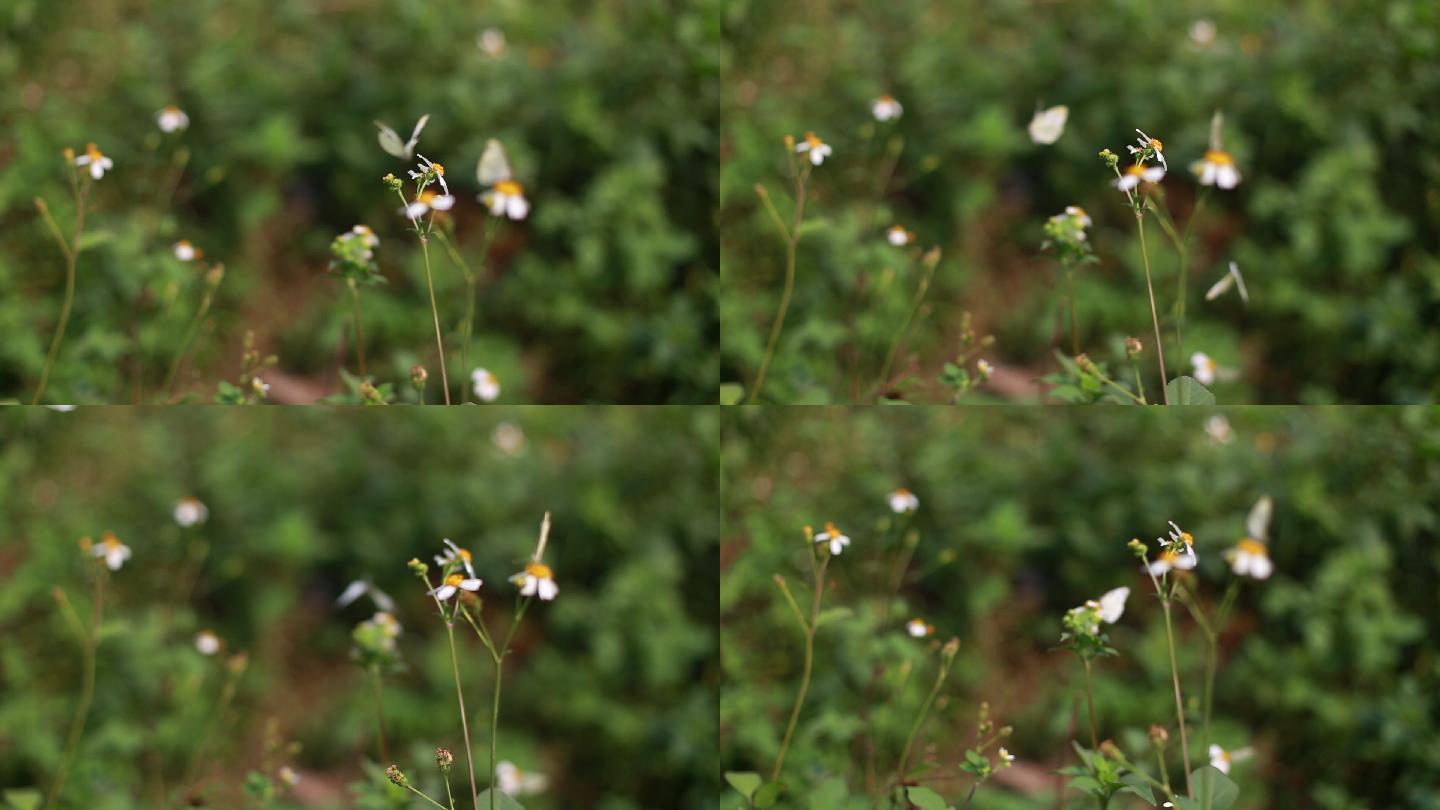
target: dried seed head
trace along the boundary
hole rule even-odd
[[[453,765],[454,759],[453,755],[448,749],[442,748],[436,748],[436,765],[443,771],[447,770]]]
[[[393,784],[401,786],[407,785],[407,777],[394,765],[390,765],[386,771],[386,776]]]
[[[1162,748],[1168,743],[1168,732],[1164,727],[1157,725],[1152,725],[1149,730],[1149,737],[1151,741],[1156,747]]]
[[[1139,356],[1143,351],[1143,343],[1138,339],[1134,337],[1126,337],[1124,343],[1127,355],[1132,359]]]

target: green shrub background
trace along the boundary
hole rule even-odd
[[[501,375],[505,402],[713,402],[717,369],[715,206],[718,114],[718,4],[705,0],[410,2],[405,0],[136,2],[132,0],[11,0],[0,10],[0,271],[0,397],[30,398],[60,309],[65,263],[31,201],[43,194],[68,234],[71,205],[61,149],[96,141],[116,165],[95,190],[74,315],[46,401],[130,403],[137,393],[152,402],[203,287],[196,267],[174,261],[169,246],[185,237],[229,270],[186,383],[208,400],[216,382],[236,374],[243,331],[253,328],[285,372],[308,383],[297,395],[311,398],[340,388],[336,368],[347,362],[349,304],[344,287],[326,272],[331,238],[359,222],[373,226],[382,241],[377,257],[390,283],[362,295],[371,372],[383,381],[404,382],[416,361],[439,379],[421,254],[381,176],[411,167],[379,150],[373,119],[407,134],[421,113],[432,114],[418,151],[449,166],[460,246],[473,266],[484,225],[474,168],[488,137],[502,140],[534,206],[528,221],[502,226],[479,298],[473,361]],[[434,263],[453,380],[469,376],[458,367],[458,328],[464,313],[462,275],[441,250]],[[172,102],[188,112],[192,126],[179,140],[192,154],[170,205],[163,204],[171,146],[161,146],[154,114]],[[504,31],[508,49],[493,60],[476,45],[479,33],[491,27]]]
[[[243,776],[259,761],[265,724],[272,717],[304,748],[293,762],[304,776],[294,807],[414,808],[373,789],[357,804],[347,785],[385,780],[361,765],[376,759],[369,681],[349,659],[351,628],[374,611],[366,601],[338,610],[334,600],[350,580],[367,576],[399,602],[400,650],[410,669],[387,682],[386,703],[392,752],[401,768],[435,791],[434,748],[443,745],[457,754],[456,795],[463,794],[464,754],[446,637],[432,603],[405,565],[414,556],[428,562],[446,536],[473,550],[492,622],[509,616],[515,588],[506,581],[532,552],[541,514],[552,510],[555,524],[546,556],[562,589],[557,600],[529,610],[507,666],[499,756],[551,777],[549,792],[523,801],[533,810],[579,807],[625,810],[698,806],[708,799],[716,760],[716,415],[705,410],[533,408],[419,413],[401,421],[376,411],[290,409],[232,411],[92,409],[66,414],[28,408],[0,411],[0,690],[0,786],[48,788],[81,683],[80,652],[50,593],[59,586],[88,614],[88,592],[77,538],[113,529],[134,555],[111,580],[94,706],[67,793],[70,805],[106,810],[160,806],[154,792],[161,777],[173,788],[214,702],[221,661],[200,657],[191,643],[198,628],[210,627],[251,658],[232,711],[218,721],[201,785],[209,807],[240,807]],[[457,633],[479,778],[484,779],[492,679],[488,656],[470,632]],[[174,500],[198,495],[211,509],[202,532],[211,549],[188,602],[176,577],[187,548],[170,514]],[[491,432],[505,420],[525,431],[524,450],[512,457],[492,445]]]
[[[721,554],[722,770],[770,770],[798,684],[802,635],[771,578],[783,574],[804,605],[810,594],[803,525],[835,521],[854,541],[831,565],[826,607],[854,611],[818,630],[814,681],[785,769],[797,807],[864,808],[864,719],[869,712],[880,748],[880,777],[887,776],[934,671],[934,655],[904,634],[900,623],[917,614],[963,643],[948,685],[917,750],[938,757],[940,775],[950,774],[972,738],[976,704],[989,699],[996,721],[1016,728],[1008,745],[1028,781],[991,783],[977,793],[974,808],[1053,808],[1054,769],[1075,762],[1068,740],[1085,736],[1083,669],[1058,646],[1063,612],[1122,584],[1133,589],[1126,613],[1109,635],[1119,654],[1095,667],[1100,736],[1120,743],[1134,761],[1155,767],[1143,736],[1151,723],[1168,724],[1179,761],[1164,625],[1151,586],[1125,544],[1134,536],[1150,542],[1173,519],[1197,538],[1199,590],[1212,612],[1232,575],[1221,554],[1243,535],[1246,513],[1262,493],[1275,498],[1270,550],[1277,570],[1267,582],[1245,582],[1222,646],[1214,725],[1216,741],[1232,750],[1253,744],[1257,754],[1231,770],[1241,790],[1240,808],[1440,808],[1434,775],[1440,767],[1440,664],[1434,642],[1440,632],[1440,515],[1440,419],[1423,409],[1225,409],[1236,435],[1231,445],[1212,445],[1201,426],[1208,411],[1066,411],[1018,407],[1001,409],[740,409],[726,411],[722,452],[724,534]],[[916,555],[886,626],[876,627],[879,555],[897,552],[885,494],[900,485],[918,494]],[[1199,701],[1204,640],[1184,608],[1175,608],[1185,695]],[[968,780],[933,782],[952,804],[961,802]],[[906,667],[915,667],[908,690],[886,691]],[[717,782],[724,808],[734,807],[739,797]],[[1192,716],[1191,755],[1204,761]],[[1066,806],[1096,806],[1073,791]],[[876,669],[886,673],[879,688],[868,686]]]
[[[898,367],[912,354],[925,385],[901,390],[910,398],[934,402],[940,367],[957,353],[960,313],[967,309],[998,342],[989,359],[1033,379],[1054,370],[1063,278],[1052,255],[1040,252],[1044,220],[1071,204],[1084,205],[1096,222],[1090,238],[1103,263],[1079,272],[1081,347],[1099,362],[1123,360],[1121,339],[1133,334],[1147,343],[1147,372],[1154,369],[1153,338],[1134,222],[1096,153],[1106,147],[1122,155],[1137,126],[1165,142],[1172,167],[1163,192],[1182,227],[1200,189],[1187,169],[1206,147],[1212,112],[1223,109],[1225,144],[1245,177],[1238,190],[1212,193],[1195,233],[1184,357],[1166,347],[1171,374],[1188,369],[1189,353],[1201,349],[1242,376],[1214,388],[1222,404],[1433,401],[1440,376],[1440,114],[1440,8],[1427,0],[1366,2],[1032,2],[1028,0],[771,3],[740,0],[726,5],[721,188],[723,379],[752,385],[781,291],[784,249],[753,188],[763,182],[787,218],[791,201],[782,138],[813,130],[834,146],[834,157],[814,172],[795,294],[764,398],[788,402],[844,402],[866,399],[917,284],[920,268],[884,241],[884,228],[897,221],[917,233],[920,247],[941,246],[944,258]],[[1151,217],[1148,240],[1162,319],[1175,299],[1178,258]],[[1069,126],[1054,146],[1033,145],[1024,128],[1040,103],[1070,106]],[[1207,305],[1200,297],[1234,259],[1243,270],[1253,299],[1246,309],[1234,294]],[[876,127],[868,101],[888,91],[905,106],[901,120]],[[1187,35],[1193,22],[1204,17],[1217,26],[1213,45],[1199,48]],[[877,194],[892,142],[904,142],[888,194]]]

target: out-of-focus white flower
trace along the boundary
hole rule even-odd
[[[531,205],[525,196],[523,186],[515,179],[507,156],[499,140],[489,139],[477,165],[477,178],[481,185],[489,188],[478,197],[494,216],[503,216],[516,221],[526,219]]]
[[[1149,183],[1157,183],[1165,177],[1165,170],[1158,166],[1148,166],[1139,162],[1126,167],[1121,177],[1114,181],[1115,187],[1121,191],[1128,192],[1134,191],[1142,181]]]
[[[173,255],[180,261],[185,262],[189,262],[203,256],[203,252],[187,240],[179,240],[173,246]]]
[[[1231,755],[1219,745],[1211,744],[1209,750],[1210,765],[1225,774],[1229,773],[1231,765]]]
[[[1240,182],[1241,176],[1234,164],[1233,156],[1223,150],[1211,149],[1205,152],[1203,159],[1192,164],[1191,169],[1199,178],[1200,183],[1207,186],[1214,185],[1227,190],[1232,189]]]
[[[987,380],[993,375],[995,369],[991,363],[984,359],[980,359],[976,361],[976,369],[982,381]]]
[[[491,27],[481,32],[477,38],[477,45],[489,58],[496,59],[503,55],[507,46],[506,38],[502,30]]]
[[[172,133],[188,128],[189,118],[181,109],[173,105],[168,105],[157,114],[157,122],[160,129],[166,133]]]
[[[299,775],[292,767],[287,765],[280,768],[278,775],[281,782],[289,787],[293,787],[299,784],[301,780]]]
[[[802,140],[795,145],[795,151],[800,154],[808,154],[809,159],[814,166],[820,166],[832,153],[832,148],[821,140],[813,131],[808,131]]]
[[[472,373],[472,386],[477,397],[486,402],[494,401],[501,394],[501,385],[499,379],[496,375],[484,368],[477,368]]]
[[[1028,132],[1031,139],[1036,144],[1047,145],[1055,143],[1062,134],[1068,118],[1068,105],[1056,105],[1047,109],[1037,110],[1028,126]]]
[[[998,749],[998,759],[1001,768],[1008,767],[1013,764],[1015,757],[1003,746]]]
[[[548,785],[548,780],[543,774],[526,772],[509,761],[500,761],[496,766],[496,779],[497,785],[502,792],[511,796],[517,796],[535,794],[544,791]]]
[[[120,541],[113,532],[106,531],[102,536],[100,543],[94,545],[90,552],[96,557],[103,557],[108,568],[113,571],[118,571],[131,556],[131,549]]]
[[[201,631],[196,635],[195,642],[195,646],[198,652],[206,656],[212,656],[219,652],[222,646],[221,639],[213,632],[207,629]]]
[[[523,431],[515,424],[508,422],[499,423],[492,433],[492,443],[505,454],[513,457],[518,455],[524,449],[525,439]]]
[[[537,561],[532,560],[526,564],[525,570],[512,576],[511,582],[521,588],[521,596],[536,596],[545,601],[553,600],[558,593],[558,587],[555,583],[553,573],[550,567]]]
[[[1106,592],[1098,601],[1099,616],[1106,623],[1113,624],[1119,620],[1123,614],[1130,591],[1129,587],[1120,587]]]
[[[891,226],[887,231],[887,241],[894,246],[901,247],[909,244],[914,241],[915,235],[902,226],[897,224]]]
[[[379,589],[367,579],[362,579],[351,582],[337,599],[336,603],[338,607],[346,607],[363,595],[369,595],[376,606],[386,612],[393,612],[395,608],[395,603],[389,595]]]
[[[1148,570],[1152,576],[1161,576],[1175,569],[1184,570],[1194,569],[1198,564],[1198,556],[1194,550],[1194,536],[1182,530],[1173,521],[1169,521],[1170,529],[1168,538],[1157,538],[1156,542],[1161,548],[1156,560],[1150,563]]]
[[[934,626],[927,623],[922,619],[917,617],[906,623],[906,631],[912,638],[924,638],[936,632]]]
[[[1251,538],[1242,538],[1235,547],[1226,551],[1225,557],[1236,575],[1252,577],[1261,581],[1267,578],[1273,573],[1273,564],[1268,554],[1268,550],[1265,544]]]
[[[1064,213],[1073,219],[1082,229],[1092,227],[1092,220],[1085,210],[1081,207],[1072,205],[1065,208]],[[1079,238],[1084,239],[1084,233],[1082,232]]]
[[[174,504],[173,515],[177,524],[187,528],[204,523],[208,518],[208,508],[199,499],[187,496]]]
[[[385,611],[380,611],[375,613],[370,621],[382,629],[385,636],[392,639],[399,637],[403,633],[403,629],[401,625],[392,613]]]
[[[911,491],[902,487],[895,490],[887,496],[890,508],[897,514],[912,512],[918,510],[919,504],[918,498]]]
[[[426,189],[417,196],[404,210],[404,214],[413,221],[418,219],[431,211],[445,211],[451,209],[455,202],[455,198],[447,194],[438,194],[432,189]]]
[[[483,583],[479,578],[468,578],[461,574],[455,573],[446,576],[441,585],[427,592],[441,602],[446,601],[453,597],[461,590],[473,592],[478,591]]]
[[[350,234],[344,235],[349,238],[357,238],[361,239],[366,248],[363,256],[367,259],[373,258],[374,253],[374,249],[378,247],[380,241],[371,228],[362,224],[358,224],[352,227]]]
[[[85,154],[75,158],[73,163],[77,166],[89,166],[89,172],[94,181],[102,178],[105,172],[113,168],[113,160],[102,153],[94,142],[87,144]]]
[[[1232,261],[1229,264],[1229,271],[1206,292],[1205,297],[1207,301],[1214,300],[1229,290],[1232,286],[1237,288],[1243,303],[1248,304],[1248,291],[1236,262]]]
[[[1218,376],[1220,371],[1218,363],[1203,352],[1196,352],[1192,354],[1191,361],[1193,369],[1193,375],[1197,381],[1204,385],[1212,385]]]
[[[1163,151],[1164,147],[1162,142],[1157,138],[1153,138],[1137,128],[1135,131],[1141,136],[1137,140],[1138,146],[1127,146],[1131,155],[1138,155],[1150,150],[1153,157],[1168,171],[1168,166]]]
[[[1195,44],[1201,47],[1208,47],[1214,42],[1217,32],[1216,25],[1209,19],[1202,18],[1194,21],[1189,29],[1189,38]]]
[[[844,548],[850,544],[851,539],[840,531],[833,522],[827,522],[823,531],[813,537],[815,543],[827,544],[832,555],[837,556],[841,554]]]
[[[1227,418],[1222,414],[1214,414],[1207,419],[1204,426],[1207,437],[1215,444],[1221,445],[1230,443],[1234,437],[1233,431]]]
[[[903,106],[890,95],[884,94],[872,101],[872,112],[877,121],[884,122],[899,118],[903,112]]]

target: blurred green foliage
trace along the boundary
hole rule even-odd
[[[1041,252],[1044,222],[1070,205],[1082,205],[1096,221],[1090,238],[1102,262],[1076,274],[1081,350],[1123,369],[1123,337],[1145,339],[1147,371],[1154,378],[1153,341],[1135,224],[1097,152],[1133,143],[1137,126],[1165,142],[1171,170],[1160,191],[1182,229],[1196,208],[1200,187],[1187,168],[1206,149],[1212,112],[1225,112],[1224,141],[1245,179],[1234,191],[1212,190],[1195,226],[1183,357],[1169,328],[1177,295],[1178,257],[1151,216],[1147,238],[1172,377],[1188,370],[1190,352],[1203,351],[1240,375],[1214,387],[1221,403],[1427,402],[1440,393],[1440,107],[1440,7],[1430,0],[1263,3],[1233,1],[1035,3],[1028,0],[769,3],[740,0],[727,5],[721,184],[723,380],[752,385],[779,298],[785,262],[782,244],[754,189],[763,183],[788,219],[791,199],[782,137],[813,130],[835,148],[833,157],[813,172],[794,298],[764,397],[791,403],[866,401],[921,276],[915,250],[939,246],[945,257],[900,363],[920,386],[900,391],[912,400],[943,400],[934,381],[954,354],[961,311],[973,311],[979,330],[998,338],[991,360],[1018,371],[1019,384],[1055,369],[1050,347],[1065,344],[1064,278],[1054,254]],[[1033,145],[1025,129],[1038,104],[1070,106],[1069,125],[1054,146]],[[1200,299],[1234,260],[1251,290],[1248,309],[1233,292],[1210,304]],[[905,106],[899,121],[876,123],[869,100],[890,93]],[[915,248],[887,245],[884,230],[896,222],[917,233]],[[1193,24],[1211,21],[1213,40],[1191,38]],[[1028,396],[1015,384],[1005,396]]]
[[[335,600],[350,581],[367,577],[397,602],[403,671],[385,680],[384,705],[393,760],[431,793],[444,795],[433,765],[437,745],[455,752],[457,797],[467,779],[448,643],[433,602],[406,566],[412,556],[428,562],[446,536],[471,549],[492,625],[505,626],[515,601],[508,577],[523,568],[545,510],[555,515],[545,559],[556,571],[560,597],[528,610],[507,664],[499,757],[549,777],[549,791],[523,800],[531,810],[582,807],[624,810],[702,806],[716,761],[716,413],[699,409],[498,408],[487,411],[426,411],[402,420],[378,410],[83,409],[75,413],[13,408],[0,413],[0,637],[0,786],[49,788],[82,678],[80,648],[51,595],[59,587],[88,618],[88,590],[77,538],[111,530],[133,549],[132,560],[110,578],[94,705],[63,805],[108,810],[160,807],[161,784],[183,796],[186,766],[207,722],[216,728],[194,785],[210,807],[238,807],[247,772],[261,767],[268,724],[278,718],[280,738],[304,746],[290,759],[303,781],[280,807],[418,807],[389,793],[376,752],[371,684],[351,658],[352,629],[375,612],[367,598],[341,609]],[[484,788],[492,680],[489,656],[463,624],[457,637],[479,779]],[[250,657],[230,712],[214,716],[225,658],[242,651]],[[171,520],[172,503],[192,494],[209,506],[208,523],[185,531]],[[201,657],[192,642],[199,628],[213,628],[227,646],[220,658]]]
[[[282,373],[307,379],[296,400],[342,389],[336,368],[349,361],[349,300],[343,285],[325,270],[330,240],[359,222],[372,226],[382,241],[376,257],[390,284],[362,295],[370,369],[380,381],[403,383],[416,361],[438,373],[421,253],[380,176],[412,167],[379,149],[374,119],[408,133],[420,114],[432,114],[418,150],[449,167],[460,253],[476,268],[484,222],[474,168],[488,137],[503,141],[534,208],[526,221],[501,225],[481,281],[472,363],[500,374],[508,401],[665,403],[713,401],[717,375],[716,236],[719,4],[710,0],[425,2],[372,0],[308,3],[225,0],[154,4],[113,0],[11,0],[0,12],[0,254],[0,397],[30,398],[60,309],[65,262],[31,201],[43,195],[68,235],[72,208],[61,149],[96,141],[116,166],[95,188],[80,263],[75,314],[47,395],[48,402],[152,402],[201,295],[200,273],[171,256],[171,243],[186,238],[229,270],[183,385],[208,399],[218,380],[231,378],[245,328],[257,330],[265,352],[280,355]],[[438,245],[432,252],[454,390],[470,371],[457,368],[465,286],[458,268]],[[189,113],[189,130],[163,138],[154,115],[171,103]],[[485,31],[499,32],[504,50],[480,46]]]
[[[1253,745],[1255,756],[1233,765],[1242,809],[1439,808],[1440,668],[1440,414],[1424,408],[1189,409],[1182,415],[1135,410],[1015,409],[727,409],[722,429],[721,769],[769,772],[799,682],[801,633],[771,578],[783,574],[804,604],[809,595],[804,527],[834,520],[854,541],[830,566],[826,608],[849,612],[818,630],[814,680],[784,774],[798,807],[864,808],[869,746],[874,744],[882,786],[935,669],[935,645],[955,635],[963,644],[948,685],[922,737],[930,784],[956,805],[970,784],[954,770],[973,738],[977,703],[988,699],[996,723],[1015,726],[1007,745],[1018,761],[977,793],[974,808],[1054,808],[1055,768],[1077,763],[1068,741],[1085,736],[1083,669],[1058,646],[1064,612],[1121,585],[1133,589],[1124,618],[1106,630],[1119,655],[1095,663],[1100,737],[1114,739],[1137,762],[1154,768],[1145,735],[1152,722],[1171,726],[1172,779],[1179,761],[1164,623],[1149,581],[1125,544],[1160,536],[1173,519],[1195,536],[1200,562],[1193,580],[1210,615],[1233,577],[1221,553],[1240,539],[1249,508],[1262,493],[1275,498],[1269,545],[1277,572],[1266,582],[1245,581],[1221,643],[1213,739],[1231,751]],[[1190,747],[1196,766],[1206,761],[1198,727],[1205,641],[1193,619],[1177,607],[1178,657],[1191,720]],[[896,520],[885,494],[903,485],[919,496],[919,512]],[[1216,444],[1203,424],[1214,413],[1228,416],[1234,441]],[[901,623],[914,615],[936,626],[936,635],[921,642],[906,636]],[[914,555],[892,600],[885,576],[908,547]],[[715,777],[726,809],[738,801]],[[1093,802],[1071,791],[1070,804],[1094,808]]]

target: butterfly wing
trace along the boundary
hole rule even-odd
[[[1028,128],[1031,139],[1036,143],[1045,145],[1052,144],[1061,136],[1068,117],[1068,105],[1058,105],[1053,107],[1037,112]]]
[[[429,114],[424,114],[417,122],[413,130],[410,139],[403,145],[404,153],[404,157],[408,158],[412,155],[417,144],[420,135],[425,126],[428,122]]]
[[[487,143],[484,151],[477,165],[477,178],[482,186],[492,186],[499,182],[511,179],[512,175],[510,164],[502,146],[498,140],[490,139]]]
[[[1251,509],[1246,521],[1246,529],[1249,536],[1257,540],[1264,542],[1268,540],[1268,531],[1273,509],[1273,503],[1271,497],[1267,495],[1260,498]]]
[[[1248,305],[1248,293],[1242,276],[1239,270],[1238,265],[1234,262],[1230,262],[1230,273],[1234,278],[1238,288],[1239,293],[1243,302]]]
[[[375,120],[378,131],[378,142],[382,149],[393,156],[402,158],[406,157],[406,146],[395,131],[385,124]]]
[[[1228,291],[1235,281],[1235,277],[1231,274],[1227,274],[1217,281],[1206,293],[1204,297],[1206,301],[1211,301]]]

